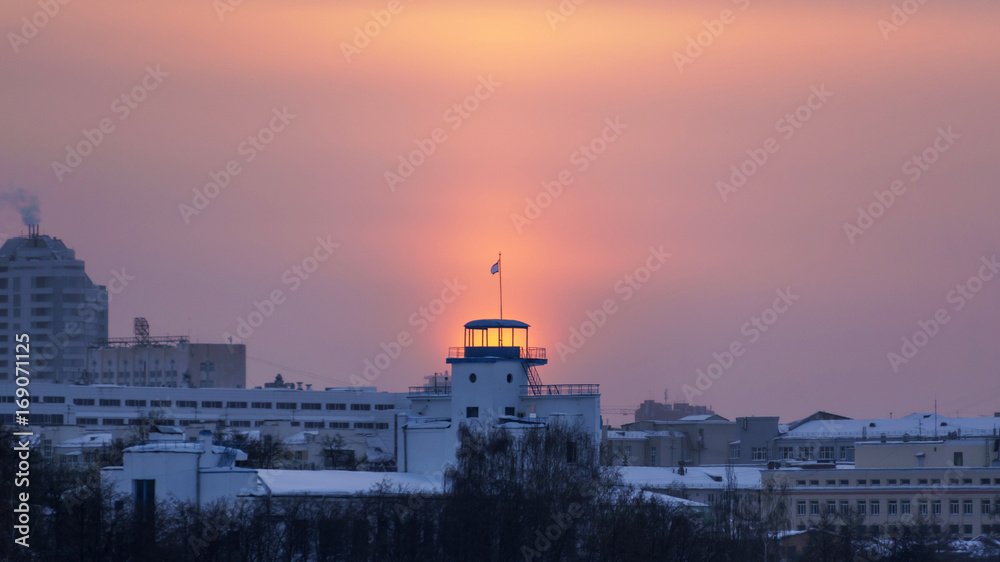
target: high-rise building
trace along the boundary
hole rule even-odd
[[[68,382],[76,379],[85,368],[86,348],[108,338],[107,290],[105,286],[95,284],[85,272],[83,261],[76,259],[75,252],[57,238],[39,234],[38,224],[28,226],[28,235],[9,239],[0,248],[0,380],[14,377],[16,337],[21,334],[28,334],[30,341],[30,376],[36,380],[42,379],[52,382]]]

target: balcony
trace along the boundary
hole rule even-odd
[[[525,397],[544,396],[562,396],[585,395],[599,395],[599,384],[561,384],[557,385],[521,385],[520,390],[521,396]]]
[[[546,360],[546,348],[536,347],[492,346],[470,346],[466,347],[449,347],[448,359],[457,359],[491,357],[497,357],[511,359]]]

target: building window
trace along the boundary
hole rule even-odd
[[[137,518],[137,523],[147,526],[152,526],[156,507],[155,486],[155,480],[138,480],[133,480],[135,514]]]
[[[909,500],[901,500],[901,515],[909,515],[911,512],[911,504]]]
[[[301,405],[301,409],[304,410],[320,410],[323,406],[319,403],[302,403]]]
[[[327,404],[326,405],[326,409],[329,410],[346,410],[346,404],[335,404],[329,403]]]
[[[929,515],[928,506],[928,502],[925,500],[918,500],[918,513],[921,515]]]
[[[171,407],[171,400],[150,400],[150,407]]]
[[[854,461],[854,452],[855,448],[852,444],[848,446],[840,446],[840,461]]]
[[[77,417],[77,424],[82,425],[97,425],[97,418]]]
[[[941,501],[937,500],[933,502],[932,507],[932,513],[935,515],[940,515],[942,512],[942,508]]]
[[[827,514],[831,515],[835,515],[836,513],[836,502],[832,500],[828,500],[826,503],[827,509]]]
[[[953,457],[954,466],[963,466],[963,452],[954,452]]]
[[[375,406],[375,410],[391,410],[395,409],[394,404],[376,404]]]
[[[321,421],[317,422],[310,421],[306,421],[305,423],[304,421],[304,427],[308,429],[312,429],[323,428],[325,423]]]
[[[252,402],[251,407],[255,409],[271,409],[272,407],[272,403],[268,402]]]
[[[967,535],[971,535],[972,533],[972,528],[973,528],[971,524],[965,524],[967,525],[963,525],[963,534]]]
[[[222,401],[202,401],[202,408],[222,408]]]
[[[805,516],[806,514],[806,502],[804,501],[798,501],[796,507],[797,511],[796,512],[798,516]]]
[[[478,407],[467,407],[466,417],[469,418],[478,418],[479,416],[479,411]]]
[[[73,404],[79,406],[92,406],[95,404],[95,400],[90,398],[73,398]]]
[[[107,406],[120,407],[122,402],[118,399],[99,399],[99,406]]]
[[[991,507],[990,500],[981,500],[981,515],[991,515]]]
[[[349,427],[349,423],[345,422],[329,422],[329,428],[334,429],[348,429]]]
[[[475,373],[471,373],[469,376],[469,379],[470,383],[475,383],[477,379],[477,377]]]
[[[569,439],[566,446],[566,457],[567,463],[575,463],[577,460],[577,448],[576,443]]]
[[[949,506],[949,515],[959,515],[959,500],[951,500]]]
[[[354,424],[354,428],[357,429],[374,429],[374,423],[372,422],[358,422]]]
[[[515,414],[515,407],[505,407],[505,415],[508,416],[514,416]]]
[[[809,446],[798,446],[798,458],[804,460],[808,460],[813,459],[814,455],[813,451],[814,451],[813,447]]]
[[[43,400],[44,403],[65,403],[65,397],[57,396],[45,396]]]
[[[859,515],[863,515],[866,514],[866,502],[863,500],[859,500],[858,499],[856,508]]]
[[[787,446],[778,447],[778,459],[793,459],[794,457],[793,451],[793,447]]]
[[[729,457],[732,459],[736,459],[740,458],[740,443],[734,443],[729,445]]]
[[[353,411],[366,411],[371,410],[371,404],[351,404],[351,408],[349,408]]]
[[[815,500],[810,500],[810,515],[814,515],[818,516],[820,513],[819,501]]]
[[[767,461],[767,447],[752,447],[752,461]]]
[[[872,487],[873,486],[880,486],[881,484],[881,480],[879,479],[872,479],[870,483]]]
[[[820,446],[819,451],[819,460],[824,461],[830,461],[834,459],[834,446]]]
[[[973,500],[963,500],[963,515],[973,515]]]
[[[895,479],[888,479],[887,481],[887,485],[892,486],[898,485],[897,484],[897,480]]]
[[[847,501],[840,501],[840,513],[843,515],[847,515],[850,511],[849,506],[849,502]]]
[[[296,403],[279,402],[275,405],[276,409],[295,410],[296,408]]]
[[[867,480],[865,479],[858,479],[857,482],[857,486],[866,486],[867,484]]]
[[[190,401],[178,400],[176,403],[178,408],[197,408],[197,401]]]
[[[375,424],[375,429],[384,430],[389,429],[389,424],[384,422],[380,422]]]
[[[889,515],[897,515],[898,511],[898,505],[896,500],[890,500],[887,502],[888,512]]]
[[[230,401],[226,403],[226,408],[239,409],[247,409],[247,402],[238,402]]]
[[[870,513],[873,517],[880,514],[880,502],[877,500],[871,500],[870,503]]]

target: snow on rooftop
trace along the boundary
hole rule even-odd
[[[292,495],[333,496],[352,496],[369,492],[376,486],[384,483],[393,490],[404,489],[406,493],[417,492],[436,494],[443,490],[441,479],[414,473],[349,471],[335,470],[308,471],[300,470],[261,470],[257,471],[259,481],[263,486],[259,493],[281,496]]]
[[[113,435],[109,432],[102,432],[100,433],[88,433],[78,437],[61,442],[55,447],[64,448],[99,448],[111,444]]]
[[[992,436],[1000,430],[1000,418],[992,417],[952,418],[931,413],[915,413],[901,418],[885,419],[814,420],[803,424],[789,431],[777,439],[833,438],[837,437],[877,439],[883,435],[893,438],[901,437],[905,434],[912,436],[932,437],[936,434],[942,437],[953,432],[965,437],[974,436]]]
[[[670,467],[650,467],[628,466],[619,469],[624,482],[645,489],[664,489],[672,487],[681,487],[701,489],[722,489],[726,487],[726,466],[697,466],[684,468],[685,474],[681,475],[677,473],[677,469]],[[761,481],[761,468],[749,466],[732,466],[736,481],[736,485],[740,488],[759,488]]]

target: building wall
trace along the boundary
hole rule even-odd
[[[884,468],[919,467],[923,458],[923,467],[947,467],[952,466],[989,467],[997,455],[993,450],[994,440],[973,438],[957,441],[930,441],[885,443],[867,442],[856,444],[856,465],[874,468]]]
[[[762,479],[763,486],[787,487],[786,495],[792,529],[804,529],[816,524],[826,511],[836,519],[842,514],[856,514],[860,516],[860,523],[868,527],[890,524],[912,524],[920,516],[930,523],[969,539],[979,533],[993,531],[1000,522],[996,517],[1000,504],[1000,468],[946,468],[800,469],[763,470]]]
[[[13,377],[14,367],[15,337],[22,333],[29,333],[31,358],[30,372],[33,379],[60,382],[72,381],[85,369],[85,349],[108,336],[108,319],[107,315],[108,293],[106,287],[94,284],[84,271],[84,262],[75,258],[75,252],[57,239],[47,236],[11,238],[0,249],[0,381]]]
[[[119,347],[92,347],[87,350],[87,369],[81,377],[85,383],[110,384],[132,386],[150,386],[212,388],[246,388],[246,347],[241,344],[213,344],[182,341],[169,345],[135,345]]]
[[[128,426],[130,420],[156,413],[172,425],[189,426],[203,423],[213,428],[219,422],[228,427],[244,430],[256,429],[271,421],[283,421],[289,424],[290,431],[329,428],[354,433],[373,433],[379,435],[387,446],[393,447],[394,414],[409,407],[406,394],[379,392],[372,388],[343,388],[326,390],[182,388],[88,385],[75,385],[34,382],[28,387],[33,395],[29,418],[33,426],[79,425],[91,429],[111,430]],[[13,382],[0,382],[0,403],[5,406],[13,400],[15,386]],[[0,422],[13,424],[13,408],[0,408]]]

